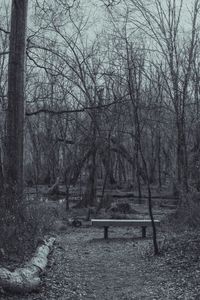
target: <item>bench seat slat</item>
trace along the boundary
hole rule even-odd
[[[99,227],[112,226],[147,226],[151,225],[151,220],[140,220],[122,219],[92,219],[91,221],[92,225]],[[155,220],[153,221],[157,224],[160,224],[160,222],[159,220]]]

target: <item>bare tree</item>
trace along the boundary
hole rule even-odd
[[[137,1],[131,0],[131,2],[138,10],[145,21],[144,26],[140,21],[136,21],[137,26],[150,36],[157,44],[168,67],[169,72],[163,71],[162,73],[168,90],[168,94],[172,102],[176,116],[177,142],[177,178],[184,191],[188,191],[188,160],[186,134],[186,106],[188,99],[188,89],[190,84],[192,63],[195,56],[198,35],[197,24],[197,18],[200,8],[198,0],[195,1],[193,5],[193,14],[191,17],[191,33],[187,43],[180,34],[180,25],[183,6],[183,0],[178,7],[174,1],[167,1],[167,10],[160,0],[156,0],[153,12],[151,6],[146,5],[141,1]],[[184,49],[184,44],[186,45]]]

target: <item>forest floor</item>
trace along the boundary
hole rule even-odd
[[[72,299],[77,300],[86,299],[116,300],[143,299],[149,300],[158,299],[186,299],[190,300],[195,299],[200,299],[200,272],[199,249],[200,233],[188,232],[173,236],[165,244],[163,238],[163,233],[158,234],[161,248],[161,255],[154,257],[152,250],[152,242],[150,237],[143,239],[139,238],[142,230],[134,230],[134,239],[132,229],[119,228],[111,229],[109,241],[105,241],[102,237],[103,233],[102,230],[89,227],[82,228],[70,228],[65,232],[58,234],[54,250],[50,257],[49,265],[47,271],[44,275],[42,286],[38,293],[34,293],[27,295],[19,295],[15,296],[6,294],[2,294],[0,299],[40,300],[41,299]]]
[[[38,292],[25,295],[9,295],[1,290],[0,299],[5,300],[44,300],[62,299],[83,300],[95,299],[100,300],[141,300],[173,300],[177,299],[186,300],[200,299],[200,231],[197,229],[190,229],[176,226],[176,222],[169,221],[166,215],[170,212],[158,209],[157,208],[155,217],[164,220],[163,225],[158,230],[158,239],[160,251],[160,256],[153,256],[152,234],[150,228],[147,232],[147,238],[141,239],[141,228],[109,228],[109,238],[107,241],[103,239],[103,229],[95,228],[90,225],[90,222],[83,222],[83,226],[77,228],[67,225],[66,219],[62,219],[63,226],[58,226],[59,221],[52,232],[56,237],[56,242],[52,254],[50,255],[48,267],[42,279],[42,284]]]

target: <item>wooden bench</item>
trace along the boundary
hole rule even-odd
[[[104,239],[108,239],[108,229],[110,226],[114,226],[121,227],[121,226],[128,227],[130,226],[135,227],[142,227],[142,237],[145,238],[146,236],[146,229],[147,227],[152,225],[151,220],[141,220],[117,219],[92,219],[91,222],[93,226],[100,227],[104,227]],[[154,220],[155,224],[159,225],[160,223],[160,221],[158,220]]]

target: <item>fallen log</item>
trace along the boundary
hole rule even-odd
[[[18,268],[12,272],[5,268],[0,268],[0,287],[3,289],[13,293],[25,293],[30,292],[36,290],[39,286],[41,282],[40,276],[46,267],[48,262],[48,256],[50,252],[55,241],[55,238],[50,238],[43,241],[41,245],[37,249],[34,256],[30,261],[26,263],[24,267]]]
[[[140,197],[136,195],[132,192],[126,192],[120,191],[118,192],[114,191],[109,192],[111,193],[107,193],[114,198],[131,198],[136,199],[140,198]],[[172,195],[152,195],[152,199],[156,199],[161,200],[159,199],[166,200],[173,200],[177,201],[178,199],[179,198]],[[141,199],[148,199],[148,195],[142,195]],[[100,199],[102,197],[100,193],[97,193],[97,195]]]
[[[160,206],[161,208],[172,209],[176,209],[177,207],[177,205],[171,204],[162,204],[161,202]]]

